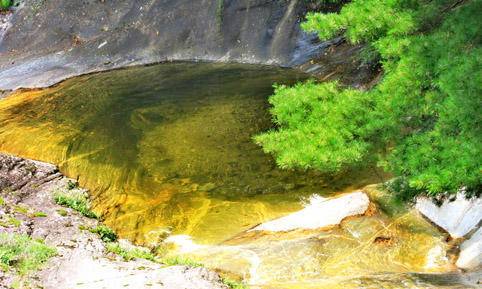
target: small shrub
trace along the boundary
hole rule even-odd
[[[130,261],[134,259],[144,259],[152,261],[156,261],[156,259],[155,255],[150,252],[138,248],[130,249],[123,248],[117,243],[111,242],[106,245],[106,247],[108,252],[111,252],[116,254],[120,256],[126,261]]]
[[[202,264],[191,259],[184,257],[176,256],[174,257],[169,257],[162,259],[162,263],[168,266],[172,266],[181,265],[192,267],[203,267],[203,264]]]
[[[18,205],[14,207],[14,211],[21,214],[27,214],[28,212],[28,208]]]
[[[13,1],[11,0],[0,0],[0,10],[5,10],[9,8],[13,5]]]
[[[78,226],[79,230],[83,231],[88,230],[90,229],[86,226],[84,225],[80,225]]]
[[[79,212],[83,215],[90,218],[99,218],[96,214],[90,210],[90,206],[87,197],[84,192],[80,191],[71,191],[67,192],[59,192],[55,193],[54,198],[55,202],[60,205],[64,206],[69,207]]]
[[[0,226],[5,227],[12,227],[10,226],[18,227],[22,224],[21,220],[19,220],[10,216],[9,215],[5,221],[5,219],[1,219],[0,222]]]
[[[67,184],[67,188],[70,190],[72,190],[76,188],[77,188],[78,184],[75,182],[71,180],[68,180]]]
[[[7,224],[17,227],[19,227],[21,224],[22,223],[21,220],[11,217],[9,217],[7,222],[9,223]]]
[[[59,215],[64,217],[68,215],[68,212],[67,211],[63,209],[59,209],[58,211],[57,209],[57,212]]]
[[[47,214],[44,212],[35,212],[33,215],[33,217],[47,217]]]
[[[229,279],[230,278],[224,278],[223,277],[222,282],[230,288],[233,289],[248,289],[249,287],[241,282]]]
[[[38,240],[33,240],[29,237],[25,235],[0,233],[0,265],[3,270],[7,270],[12,269],[22,275],[34,270],[38,269],[40,265],[56,254],[56,250],[44,244]]]
[[[99,235],[104,242],[115,242],[117,239],[118,238],[116,234],[112,229],[108,227],[103,225],[100,225],[96,227],[91,229],[90,231]]]
[[[409,184],[407,179],[402,177],[399,177],[387,182],[386,182],[385,186],[387,187],[388,191],[392,193],[395,197],[397,200],[405,202],[414,201],[417,195],[423,194],[423,190],[411,187]]]

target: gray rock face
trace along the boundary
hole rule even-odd
[[[460,252],[459,257],[456,263],[458,267],[463,269],[470,270],[480,268],[482,265],[482,228],[479,228],[474,234],[471,238],[463,242],[460,247]]]
[[[477,226],[482,219],[482,200],[479,198],[466,199],[463,193],[458,193],[456,199],[453,201],[446,200],[441,206],[437,206],[431,199],[424,197],[417,198],[416,207],[417,210],[433,222],[448,232],[452,237],[457,238],[463,237]]]
[[[131,65],[144,64],[172,60],[207,60],[275,64],[287,66],[303,63],[327,45],[321,45],[301,31],[299,25],[300,19],[306,11],[306,1],[298,0],[177,0],[109,1],[33,0],[24,2],[11,17],[9,28],[0,40],[0,91],[22,87],[37,87],[50,85],[71,76]]]

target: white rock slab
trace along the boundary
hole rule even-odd
[[[430,199],[426,197],[421,197],[417,198],[416,207],[417,210],[433,222],[448,232],[452,237],[457,238],[463,237],[478,225],[482,218],[482,201],[480,198],[466,199],[463,193],[458,193],[456,199],[457,200],[451,202],[447,200],[439,207]]]
[[[476,269],[478,267],[482,265],[482,228],[479,228],[471,238],[463,242],[460,247],[460,252],[459,257],[456,263],[457,267],[468,270],[472,269]]]
[[[203,245],[196,244],[192,239],[192,237],[187,235],[172,235],[170,236],[163,241],[166,243],[171,243],[175,245],[178,252],[179,253],[189,253],[203,248],[207,248],[207,246]]]
[[[333,198],[325,198],[318,196],[312,197],[310,203],[303,209],[299,211],[278,219],[264,223],[252,229],[258,231],[270,231],[275,232],[284,231],[288,231],[296,229],[315,229],[339,224],[345,217],[364,214],[368,208],[370,202],[368,196],[362,192],[355,192],[346,194]]]

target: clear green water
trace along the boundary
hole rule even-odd
[[[314,172],[283,171],[277,168],[271,157],[252,142],[253,135],[272,128],[267,97],[273,92],[272,83],[292,84],[307,77],[294,71],[263,66],[190,63],[172,63],[145,67],[139,67],[77,77],[45,90],[17,92],[0,102],[0,151],[58,164],[64,173],[79,180],[81,185],[91,189],[95,210],[103,214],[106,223],[124,237],[141,244],[157,244],[167,235],[187,235],[203,247],[189,254],[214,268],[250,279],[253,284],[263,284],[269,288],[355,288],[360,280],[374,286],[387,283],[387,288],[400,288],[395,285],[402,281],[408,284],[405,288],[438,288],[404,273],[413,272],[444,272],[452,270],[449,262],[445,257],[444,235],[411,211],[388,217],[381,212],[376,215],[347,220],[339,227],[329,231],[295,232],[284,234],[254,234],[246,232],[251,227],[302,208],[302,200],[314,194],[325,195],[351,190],[379,180],[368,170],[355,170],[337,178],[324,176]],[[373,241],[378,235],[391,237],[389,244],[379,244]],[[404,274],[379,277],[369,277],[388,272]],[[429,285],[425,287],[415,287],[417,283]],[[338,282],[346,287],[333,287]],[[354,279],[348,277],[365,276]]]

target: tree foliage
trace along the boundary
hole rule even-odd
[[[0,10],[3,10],[8,8],[13,5],[13,1],[11,0],[0,0]]]
[[[4,271],[13,270],[23,275],[40,268],[42,264],[46,262],[50,258],[56,255],[57,251],[53,248],[46,245],[41,240],[33,240],[30,236],[2,232],[0,235],[0,269]]]
[[[258,142],[263,144],[265,151],[276,153],[278,164],[284,168],[296,167],[313,168],[326,172],[330,172],[342,170],[346,166],[362,160],[371,146],[362,136],[366,119],[369,115],[365,107],[370,105],[371,101],[360,91],[353,89],[340,89],[337,83],[316,84],[312,82],[298,84],[293,87],[280,86],[276,87],[275,95],[270,98],[270,103],[274,106],[272,112],[275,117],[275,122],[282,128],[277,131],[271,131],[255,138]]]
[[[367,92],[343,87],[336,83],[318,83],[310,82],[290,87],[279,86],[269,101],[273,106],[272,113],[278,129],[260,135],[255,138],[265,151],[274,154],[280,167],[299,168],[312,168],[331,173],[336,173],[376,156],[385,168],[406,181],[410,188],[430,194],[453,193],[465,186],[468,192],[480,192],[482,163],[481,150],[481,96],[482,76],[481,29],[479,13],[482,9],[482,0],[462,1],[435,0],[431,1],[413,0],[354,0],[342,8],[340,12],[327,14],[310,13],[302,29],[317,32],[322,40],[343,34],[351,43],[363,43],[377,52],[384,71],[383,79],[373,88]]]

